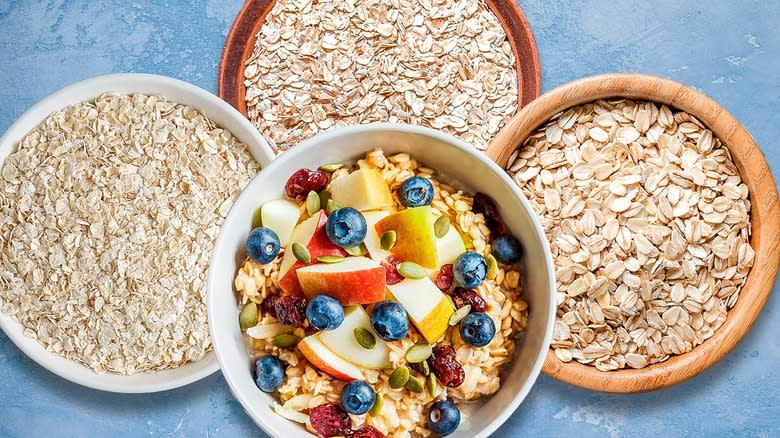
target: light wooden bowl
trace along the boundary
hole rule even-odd
[[[547,374],[565,382],[592,390],[620,393],[644,392],[671,386],[693,377],[710,367],[726,355],[750,329],[770,294],[777,272],[780,255],[780,210],[776,186],[766,160],[750,134],[734,117],[714,101],[700,92],[672,80],[642,74],[620,73],[594,76],[571,82],[544,94],[519,112],[501,131],[488,148],[487,154],[502,167],[506,167],[509,156],[534,131],[558,113],[574,106],[600,99],[621,97],[658,102],[694,115],[710,129],[730,151],[742,178],[750,190],[752,232],[751,243],[755,251],[754,263],[736,304],[729,312],[725,322],[712,337],[686,354],[672,357],[667,361],[636,370],[630,369],[602,372],[593,367],[574,362],[564,363],[550,350],[547,355],[543,370]]]

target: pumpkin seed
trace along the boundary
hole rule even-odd
[[[298,336],[291,334],[279,334],[273,338],[271,343],[275,346],[281,348],[286,348],[294,346],[298,343],[300,339]]]
[[[409,379],[404,386],[410,391],[415,393],[419,393],[423,392],[423,386],[421,382],[416,378],[410,376]]]
[[[376,344],[376,340],[374,334],[362,327],[358,327],[353,330],[353,334],[356,341],[364,348],[369,350],[374,348]]]
[[[430,374],[430,370],[427,360],[419,363],[421,369],[420,372],[426,376],[427,376]]]
[[[297,242],[293,242],[291,249],[295,258],[303,263],[307,264],[311,262],[311,258],[309,250],[303,245]]]
[[[345,259],[344,257],[331,255],[321,255],[323,256],[318,256],[317,259],[319,262],[332,264],[333,263],[339,263],[344,261]]]
[[[331,193],[327,190],[323,190],[318,194],[320,201],[320,208],[324,207],[322,206],[327,206],[328,200],[332,199],[331,198]]]
[[[361,256],[367,254],[367,249],[364,244],[360,243],[362,244],[354,247],[344,248],[346,252],[350,255],[355,256]]]
[[[492,254],[488,254],[486,260],[488,268],[486,276],[487,280],[492,280],[496,278],[497,274],[498,268],[497,262],[495,258]]]
[[[389,230],[382,234],[380,241],[380,245],[383,250],[388,251],[394,246],[396,242],[397,236],[396,232],[394,230]]]
[[[331,173],[345,166],[344,165],[343,163],[331,163],[333,164],[328,164],[320,166],[319,170],[326,172]]]
[[[426,388],[428,392],[428,393],[431,397],[435,397],[437,392],[437,380],[435,375],[431,373],[431,374],[428,375],[426,382]]]
[[[375,402],[368,414],[373,417],[377,417],[382,414],[383,404],[383,395],[379,392],[375,392]]]
[[[450,326],[455,326],[464,318],[470,313],[472,305],[468,304],[458,309],[450,318],[449,323]]]
[[[413,363],[417,363],[425,361],[432,353],[432,347],[428,344],[424,344],[418,343],[409,348],[405,354],[405,358],[408,362]]]
[[[402,366],[392,372],[389,378],[389,384],[392,389],[398,389],[402,387],[406,384],[410,377],[410,373],[408,367]]]
[[[441,238],[445,236],[448,232],[450,228],[451,224],[449,218],[445,216],[441,216],[434,222],[434,230],[436,238]]]
[[[417,264],[413,262],[402,262],[397,265],[397,270],[404,278],[419,279],[423,278],[427,275],[427,271],[424,268]]]
[[[310,191],[307,196],[305,203],[308,214],[312,216],[316,213],[321,209],[321,203],[319,195],[314,191]]]
[[[250,301],[243,307],[239,315],[239,322],[241,330],[245,330],[256,325],[258,318],[258,311],[256,303]]]
[[[326,206],[326,210],[329,214],[338,209],[342,208],[342,205],[332,199],[328,199]]]

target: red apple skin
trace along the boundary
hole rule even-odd
[[[353,376],[345,373],[333,367],[324,361],[309,344],[309,336],[300,341],[297,345],[298,349],[309,362],[317,368],[331,376],[339,380],[350,382],[351,381],[362,379],[362,376]]]
[[[310,239],[306,244],[312,260],[316,260],[316,257],[324,255],[347,256],[346,251],[331,242],[326,233],[327,213],[323,210],[320,215],[315,231]],[[300,296],[304,296],[304,294],[296,274],[297,269],[307,265],[297,260],[287,272],[281,274],[277,284],[286,294],[291,294]]]
[[[384,301],[386,288],[385,267],[379,266],[374,268],[348,272],[311,272],[299,271],[297,276],[301,287],[307,299],[311,299],[317,295],[324,294],[329,295],[340,301],[343,306],[347,306],[359,304],[369,304]]]

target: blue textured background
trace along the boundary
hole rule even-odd
[[[630,70],[664,75],[695,86],[724,105],[746,125],[762,147],[777,176],[780,165],[780,150],[775,143],[780,136],[780,1],[675,0],[653,1],[639,0],[521,0],[537,39],[542,63],[544,90],[577,78],[597,73]],[[64,85],[93,76],[115,72],[147,72],[176,77],[215,92],[217,64],[227,32],[242,0],[176,1],[140,0],[66,0],[62,1],[0,0],[0,133],[35,102]],[[751,332],[723,362],[693,380],[670,389],[642,395],[606,395],[578,389],[542,376],[525,402],[495,436],[699,436],[780,436],[780,390],[778,333],[780,329],[780,298],[774,293]],[[217,436],[230,437],[262,435],[233,398],[219,373],[187,387],[154,395],[116,395],[83,388],[60,379],[29,360],[0,333],[0,437],[101,436]]]

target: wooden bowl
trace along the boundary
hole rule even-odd
[[[744,182],[749,188],[751,201],[752,245],[755,251],[754,263],[736,304],[729,312],[725,322],[712,337],[689,352],[641,369],[624,369],[602,373],[593,367],[575,362],[564,363],[550,350],[547,355],[543,370],[547,374],[565,382],[592,390],[620,393],[629,393],[649,391],[671,386],[684,381],[704,371],[726,355],[750,329],[771,292],[780,259],[780,208],[776,186],[766,160],[750,134],[734,117],[714,101],[700,92],[671,80],[643,74],[620,73],[594,76],[571,82],[544,94],[520,111],[499,133],[487,150],[487,154],[502,167],[506,167],[509,156],[534,131],[558,113],[571,107],[601,99],[621,97],[658,102],[688,112],[703,122],[730,151]]]
[[[245,96],[244,76],[245,62],[251,55],[255,44],[257,34],[266,16],[274,6],[276,0],[247,0],[236,18],[228,35],[223,51],[218,73],[217,94],[223,99],[246,116],[247,112]],[[488,5],[502,24],[515,55],[518,81],[518,104],[521,108],[540,95],[541,86],[541,73],[538,52],[532,30],[517,3],[512,0],[486,0]]]

